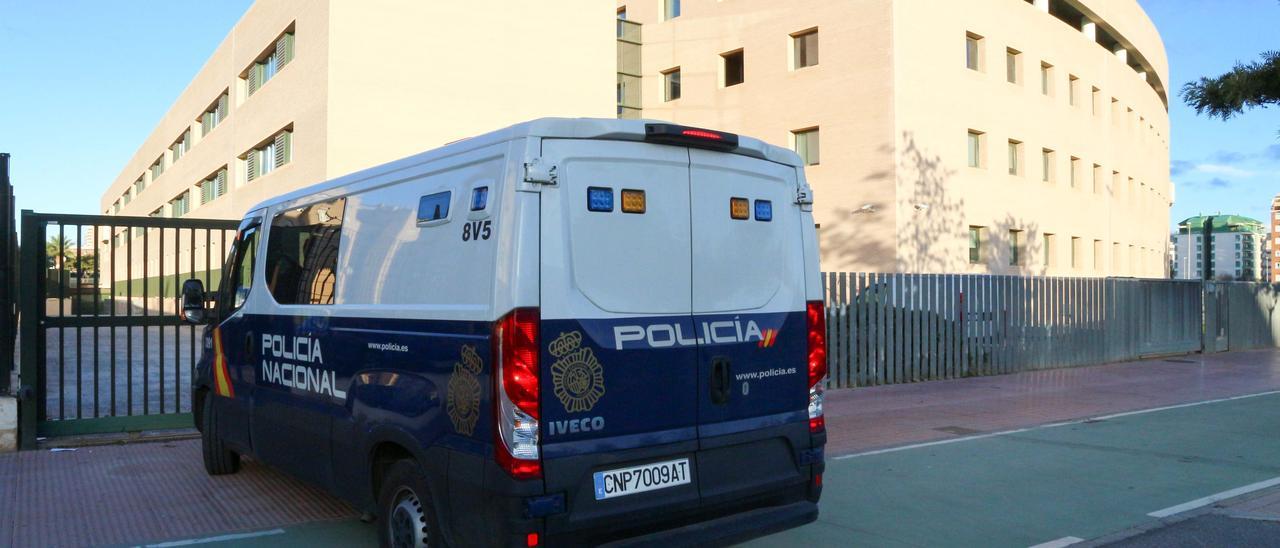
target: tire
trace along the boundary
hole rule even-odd
[[[213,399],[218,396],[206,394],[203,401],[202,424],[201,432],[203,463],[207,473],[212,476],[231,474],[237,472],[240,467],[240,455],[227,448],[217,433],[217,426],[218,422],[213,407]]]
[[[418,548],[444,545],[440,532],[426,479],[417,463],[412,460],[398,460],[389,467],[379,488],[377,525],[380,545],[385,548]]]

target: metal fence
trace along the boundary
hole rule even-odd
[[[196,328],[179,320],[178,290],[186,278],[198,278],[214,289],[237,222],[227,220],[50,214],[22,211],[20,274],[25,283],[20,297],[21,379],[24,395],[21,404],[20,447],[34,448],[36,437],[191,426],[190,385],[193,366],[201,351]]]
[[[1206,315],[1216,315],[1216,329],[1212,331],[1216,334],[1211,348],[1210,341],[1206,340],[1206,351],[1237,351],[1280,346],[1280,286],[1254,283],[1230,283],[1208,282],[1205,289]]]
[[[0,395],[10,394],[14,366],[17,324],[17,311],[16,304],[17,284],[15,266],[17,258],[16,223],[14,213],[14,197],[9,174],[10,154],[0,152]]]
[[[945,379],[1121,361],[1147,356],[1196,352],[1202,349],[1202,284],[1197,281],[922,274],[823,273],[828,318],[830,381],[833,387],[851,387]]]

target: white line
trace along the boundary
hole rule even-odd
[[[1184,408],[1277,394],[1280,394],[1280,389],[1263,392],[1160,407],[1071,420],[1051,423],[1036,426],[956,438],[938,440],[838,456],[830,460],[841,460],[915,449],[1002,436],[1036,430],[1079,424],[1091,421],[1098,421]]]
[[[1082,542],[1084,539],[1072,536],[1068,536],[1035,545],[1029,548],[1061,548]]]
[[[1216,502],[1273,486],[1280,485],[1280,477],[1267,480],[1225,491],[1212,495],[1149,513],[1148,517],[1163,518],[1208,505]]]
[[[275,529],[255,532],[231,534],[209,537],[172,541],[155,544],[145,545],[149,548],[165,548],[237,540],[276,535],[285,533],[285,529]]]

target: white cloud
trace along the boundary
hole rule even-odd
[[[1205,163],[1196,165],[1195,170],[1203,173],[1218,174],[1236,177],[1250,177],[1254,176],[1254,172],[1227,165]]]

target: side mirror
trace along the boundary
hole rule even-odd
[[[195,324],[203,324],[207,316],[205,305],[205,293],[203,285],[201,281],[197,279],[188,279],[183,283],[181,291],[181,300],[182,308],[181,315],[182,319],[188,323]]]

